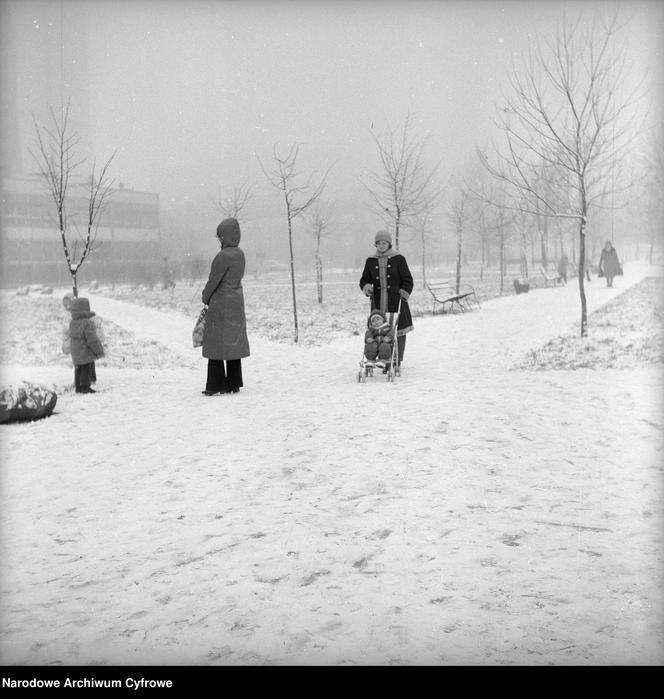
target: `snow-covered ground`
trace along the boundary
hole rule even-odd
[[[252,356],[243,362],[245,388],[237,395],[203,397],[205,362],[191,346],[192,319],[94,295],[93,311],[174,359],[165,367],[146,354],[145,365],[99,362],[97,395],[61,392],[53,417],[37,422],[2,426],[2,619],[0,661],[5,664],[661,664],[664,660],[662,586],[662,389],[662,363],[627,369],[529,371],[513,369],[528,352],[571,330],[579,316],[578,287],[570,285],[490,300],[473,313],[416,318],[400,378],[389,384],[382,375],[357,383],[362,336],[335,339],[327,346],[307,348],[261,340],[249,327]],[[586,286],[590,313],[659,269],[633,263],[610,290],[599,279]],[[21,377],[58,386],[71,385],[73,370],[64,364],[2,367],[2,382]]]

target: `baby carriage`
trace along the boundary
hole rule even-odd
[[[366,381],[368,376],[373,376],[376,368],[380,369],[386,376],[387,382],[392,382],[396,376],[400,376],[400,369],[398,357],[397,329],[401,305],[400,299],[397,311],[394,315],[393,322],[390,328],[392,337],[391,348],[389,358],[387,357],[372,359],[367,358],[364,352],[360,361],[360,370],[358,373],[358,382],[362,383]]]

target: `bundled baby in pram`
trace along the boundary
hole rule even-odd
[[[365,336],[364,355],[366,359],[366,365],[371,366],[375,365],[383,368],[383,373],[388,373],[392,359],[395,336],[395,328],[391,326],[386,317],[386,315],[379,310],[375,309],[369,314]]]

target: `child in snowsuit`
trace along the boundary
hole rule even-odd
[[[378,357],[378,360],[385,363],[384,373],[387,373],[389,364],[391,360],[394,340],[394,329],[387,321],[385,314],[378,310],[373,310],[368,317],[364,351],[365,357],[370,362],[374,362]]]
[[[69,331],[70,317],[68,317],[62,329],[62,352],[65,354],[71,354],[71,347]],[[106,340],[101,319],[94,312],[90,312],[90,317],[94,324],[98,339],[105,348]],[[69,292],[63,296],[62,302],[65,309],[69,315],[71,302],[74,297],[73,293]],[[96,369],[95,364],[93,361],[90,370],[90,384],[96,383]]]
[[[95,315],[90,310],[89,300],[85,298],[73,298],[70,303],[71,320],[69,326],[70,349],[73,363],[75,368],[75,389],[77,393],[95,393],[96,391],[90,387],[95,360],[104,356],[104,349],[96,330],[95,324],[91,318]]]

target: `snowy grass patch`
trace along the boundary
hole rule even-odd
[[[60,298],[33,296],[18,296],[2,293],[0,297],[0,311],[2,319],[2,339],[0,343],[0,365],[53,366],[72,367],[71,357],[61,351],[61,332],[70,317],[64,311]],[[143,368],[147,366],[155,369],[178,368],[183,366],[183,358],[155,341],[139,341],[134,335],[108,320],[102,318],[106,341],[106,356],[99,362],[104,366],[119,368]],[[94,311],[94,296],[90,303]],[[192,365],[196,358],[192,357]]]
[[[516,365],[516,369],[546,370],[553,369],[577,369],[581,368],[598,369],[614,368],[622,369],[664,362],[664,334],[662,329],[664,317],[664,279],[660,277],[648,277],[588,316],[588,335],[580,338],[580,323],[574,325],[574,333],[554,338],[539,349],[530,351],[523,360]]]

